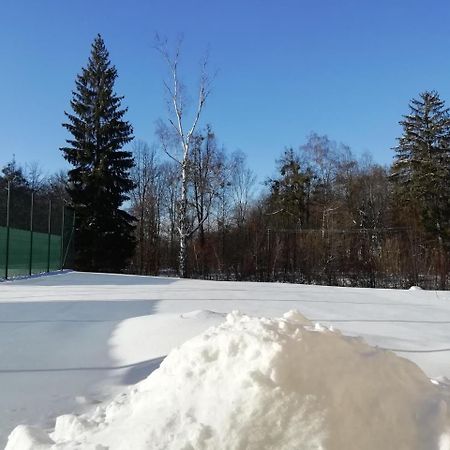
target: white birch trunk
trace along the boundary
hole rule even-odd
[[[188,152],[188,147],[186,144],[185,148],[181,171],[181,185],[180,208],[179,231],[180,240],[179,259],[179,276],[183,278],[187,277],[187,269],[186,265],[187,255],[187,239],[188,235],[187,224],[187,186],[188,178],[187,174]]]
[[[176,120],[168,120],[177,135],[182,148],[182,157],[181,161],[177,160],[165,147],[163,142],[163,146],[168,156],[180,164],[181,178],[181,190],[179,202],[179,222],[178,231],[180,239],[179,260],[179,276],[183,278],[187,277],[187,243],[189,236],[193,233],[188,228],[188,176],[191,141],[198,123],[205,101],[209,94],[209,81],[206,72],[207,59],[204,60],[202,71],[198,97],[197,109],[190,129],[184,128],[183,105],[183,97],[178,74],[179,42],[174,58],[170,57],[167,47],[167,41],[157,43],[156,47],[166,61],[170,70],[172,78],[172,87],[165,83],[166,88],[169,94]]]

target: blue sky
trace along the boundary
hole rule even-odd
[[[68,108],[75,77],[87,60],[92,40],[98,32],[102,34],[118,71],[117,92],[124,96],[136,137],[151,142],[156,141],[154,122],[167,116],[162,81],[167,73],[161,59],[152,47],[156,31],[174,40],[181,32],[184,36],[182,70],[187,81],[195,81],[199,62],[206,49],[210,49],[212,67],[218,69],[213,91],[205,110],[204,121],[212,124],[220,141],[231,151],[239,148],[248,155],[248,161],[261,180],[274,173],[274,162],[285,146],[297,146],[305,142],[306,136],[313,131],[349,145],[356,154],[369,150],[379,163],[391,163],[393,153],[391,149],[400,133],[398,122],[407,111],[409,100],[423,90],[436,88],[444,99],[450,101],[450,6],[447,1],[387,0],[277,0],[178,0],[82,0],[72,1],[50,0],[2,0],[0,8],[0,165],[15,155],[18,162],[38,161],[48,173],[67,167],[59,151],[67,136],[61,124]]]

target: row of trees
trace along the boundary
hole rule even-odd
[[[219,146],[211,127],[206,127],[203,133],[198,133],[188,155],[189,165],[186,187],[186,203],[185,236],[189,255],[188,264],[184,265],[185,274],[195,274],[207,275],[212,271],[210,250],[214,250],[214,260],[223,268],[224,264],[220,259],[220,249],[210,249],[211,235],[218,232],[223,234],[229,231],[230,227],[243,227],[252,204],[255,187],[255,176],[246,164],[246,156],[241,152],[227,153],[224,148]],[[146,274],[156,274],[164,270],[177,272],[180,255],[180,212],[179,201],[182,184],[178,162],[161,158],[157,146],[151,147],[141,141],[134,143],[135,166],[132,171],[132,179],[136,187],[132,192],[131,203],[131,212],[138,219],[136,228],[137,246],[131,270]]]
[[[410,104],[411,111],[401,123],[403,130],[392,167],[384,167],[372,161],[370,154],[356,159],[348,146],[334,142],[326,136],[311,134],[305,144],[296,149],[286,149],[277,162],[277,176],[267,179],[263,189],[259,189],[242,153],[229,154],[219,146],[210,126],[193,136],[188,154],[189,168],[186,183],[188,258],[187,273],[194,276],[235,279],[303,281],[318,283],[405,287],[413,284],[445,288],[448,282],[450,239],[450,119],[448,110],[436,92],[425,92]],[[179,214],[177,203],[182,187],[178,161],[160,159],[157,145],[152,148],[139,141],[135,145],[136,165],[133,171],[133,180],[137,187],[132,198],[132,212],[137,217],[138,245],[131,270],[141,273],[157,273],[169,269],[176,272]]]
[[[412,215],[412,205],[401,196],[393,170],[374,163],[368,154],[356,159],[348,147],[313,133],[305,144],[296,149],[285,149],[277,163],[277,176],[267,180],[263,189],[259,189],[242,153],[228,154],[215,143],[211,145],[207,137],[211,130],[207,129],[192,161],[203,160],[203,164],[193,165],[188,193],[191,230],[196,222],[203,225],[189,238],[187,271],[190,275],[211,278],[247,280],[275,280],[349,285],[406,287],[412,284],[445,287],[448,271],[448,238],[427,228],[419,209]],[[180,188],[175,163],[158,159],[158,152],[143,143],[135,143],[137,164],[132,176],[138,188],[132,199],[133,214],[137,217],[138,243],[131,270],[139,273],[156,274],[169,268],[175,273],[177,265],[177,192]],[[208,182],[208,174],[215,174]]]
[[[24,167],[17,163],[13,155],[13,158],[0,169],[0,191],[5,192],[9,184],[15,192],[29,193],[34,192],[50,198],[60,199],[69,198],[66,192],[67,180],[67,175],[63,170],[53,174],[47,174],[37,162],[30,163]]]
[[[179,77],[179,47],[171,54],[165,41],[158,40],[156,47],[168,65],[170,81],[165,83],[171,114],[157,126],[158,143],[153,145],[133,140],[131,125],[125,119],[127,109],[120,106],[123,99],[113,91],[118,71],[110,64],[108,52],[101,37],[96,36],[88,64],[78,76],[65,127],[72,136],[62,150],[64,156],[72,165],[66,180],[61,175],[46,183],[54,189],[66,188],[66,194],[76,213],[76,265],[81,270],[116,271],[125,270],[143,274],[178,273],[182,275],[232,279],[274,280],[378,286],[406,286],[411,283],[445,287],[447,282],[450,239],[450,113],[436,92],[425,92],[410,103],[410,113],[402,120],[403,134],[399,140],[393,165],[389,168],[374,163],[368,154],[356,159],[348,146],[334,142],[326,136],[311,134],[304,145],[284,150],[277,162],[277,174],[259,186],[242,152],[229,153],[219,143],[212,126],[200,127],[201,117],[210,89],[206,59],[202,67],[196,108],[190,116],[186,113],[186,91]],[[23,183],[29,189],[35,189],[32,173]],[[9,166],[4,169],[4,181],[17,167]]]

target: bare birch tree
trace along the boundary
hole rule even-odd
[[[170,75],[170,80],[163,82],[168,96],[171,115],[168,119],[169,126],[160,122],[159,133],[163,148],[167,155],[179,165],[181,184],[180,196],[178,204],[179,212],[178,234],[180,243],[179,256],[179,274],[182,278],[187,276],[187,241],[202,223],[191,224],[188,219],[188,191],[191,151],[195,141],[195,132],[198,124],[206,101],[210,93],[210,79],[207,72],[208,60],[206,56],[202,62],[198,93],[198,97],[195,111],[189,121],[186,112],[186,92],[179,75],[179,66],[181,39],[177,44],[174,55],[170,53],[167,40],[162,40],[157,37],[156,42],[156,48],[166,62]],[[180,151],[173,149],[174,142]]]
[[[256,181],[256,177],[252,170],[246,166],[246,155],[241,151],[235,151],[231,156],[231,186],[234,204],[235,218],[238,228],[241,228],[246,221],[248,212],[252,199],[253,189]]]

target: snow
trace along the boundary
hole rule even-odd
[[[413,363],[390,352],[372,348],[357,338],[349,338],[310,323],[299,313],[292,311],[277,319],[255,318],[236,312],[229,314],[221,325],[211,328],[171,351],[160,367],[145,379],[93,413],[80,416],[64,415],[57,418],[54,431],[48,436],[41,430],[21,426],[13,431],[6,450],[19,450],[23,448],[63,449],[218,449],[251,450],[272,449],[285,450],[356,449],[377,450],[384,447],[400,450],[441,449],[450,423],[446,398]]]
[[[124,403],[130,400],[125,385],[132,385],[144,379],[157,368],[165,356],[176,347],[209,328],[223,323],[227,313],[237,309],[250,316],[280,317],[288,310],[297,309],[313,323],[320,323],[302,331],[302,335],[339,336],[327,330],[331,326],[350,336],[362,336],[369,344],[396,350],[397,354],[415,362],[438,385],[428,382],[425,391],[417,378],[417,395],[432,390],[429,398],[434,398],[436,390],[446,392],[445,386],[450,376],[450,293],[415,290],[398,291],[256,283],[216,282],[116,275],[82,274],[73,272],[54,276],[1,283],[0,288],[0,405],[0,448],[4,445],[8,435],[17,424],[29,424],[35,428],[18,427],[11,436],[10,443],[20,438],[19,448],[49,448],[48,434],[41,431],[55,427],[55,417],[64,414],[58,421],[57,428],[63,437],[69,427],[87,434],[88,422],[69,414],[84,412],[91,414],[96,405],[103,409],[114,396],[125,390]],[[160,392],[161,400],[172,395],[159,383],[154,392]],[[449,438],[442,435],[440,450],[450,449]],[[190,429],[195,436],[202,435],[202,429],[194,426]],[[149,387],[155,382],[144,381],[135,388],[140,392],[142,385]],[[327,357],[327,368],[333,356],[331,352]],[[323,358],[315,364],[324,367]],[[156,370],[153,379],[162,378]]]

